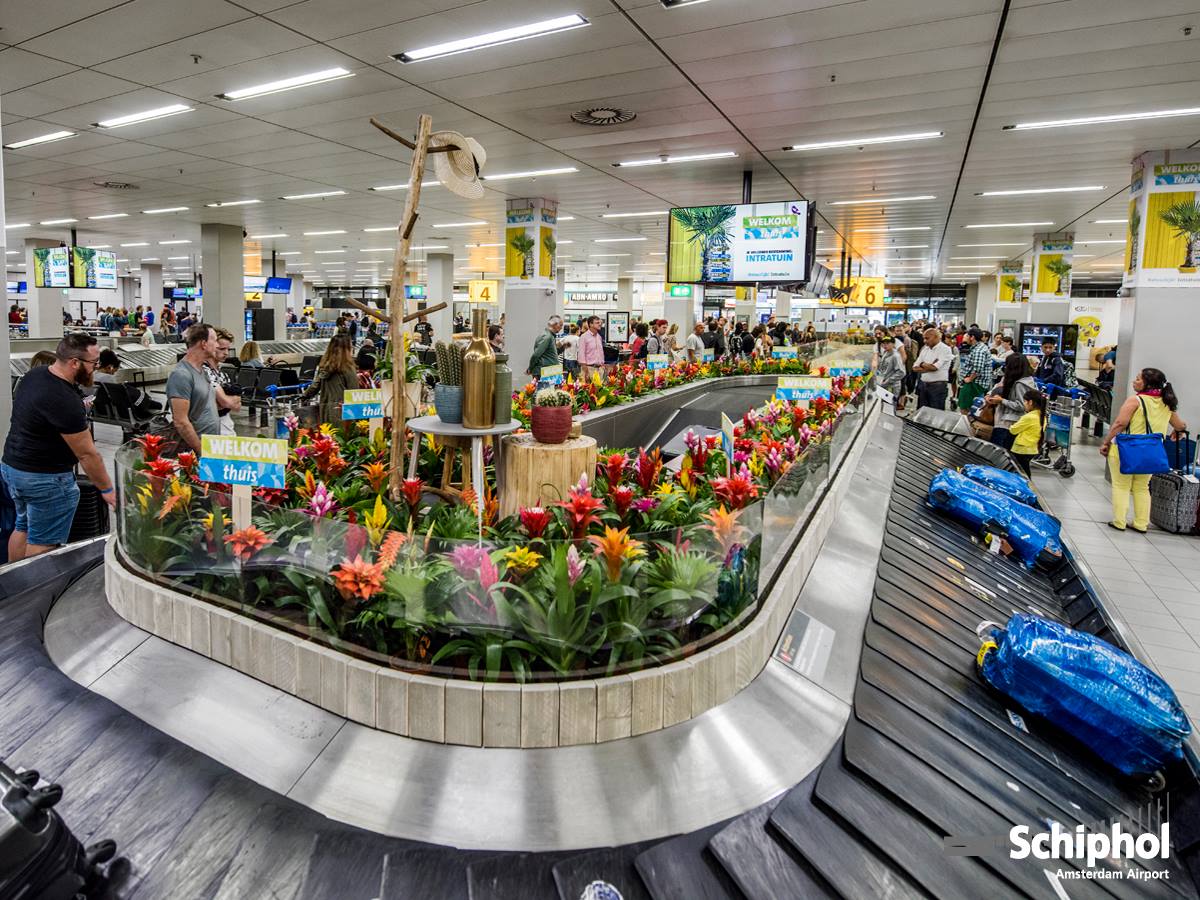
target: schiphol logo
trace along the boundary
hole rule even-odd
[[[963,838],[950,836],[944,838],[944,851],[950,855],[1029,861],[1040,867],[1058,897],[1069,898],[1063,883],[1082,880],[1168,881],[1171,877],[1171,845],[1169,817],[1162,806],[1153,803],[1133,817],[1069,827],[1051,819],[1034,826],[1023,824],[1012,827],[1006,834]]]

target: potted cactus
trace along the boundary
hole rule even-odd
[[[1185,257],[1183,262],[1178,268],[1179,272],[1190,274],[1196,272],[1195,252],[1197,240],[1200,240],[1200,204],[1194,200],[1177,203],[1159,213],[1160,219],[1185,242]]]
[[[453,342],[449,343],[437,342],[435,348],[439,380],[434,389],[434,401],[439,419],[448,424],[460,424],[462,420],[462,411],[463,389],[462,385],[463,363],[463,348]]]
[[[547,444],[560,444],[566,440],[571,428],[572,420],[572,395],[561,388],[552,387],[537,391],[534,396],[530,413],[531,431],[536,441]]]
[[[1064,279],[1068,279],[1069,274],[1073,268],[1072,264],[1068,262],[1060,257],[1047,261],[1045,265],[1046,271],[1057,278],[1057,282],[1055,294],[1057,296],[1064,294]],[[1069,293],[1069,279],[1067,282],[1066,292]]]
[[[536,245],[534,239],[527,234],[521,233],[513,237],[509,245],[523,255],[522,280],[532,277],[534,268],[533,261],[533,251]]]

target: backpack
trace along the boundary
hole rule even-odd
[[[748,356],[753,353],[755,344],[755,338],[748,332],[744,332],[741,336],[741,352]]]

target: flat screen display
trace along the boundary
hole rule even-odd
[[[196,287],[176,287],[170,290],[172,299],[193,299],[202,297],[200,289]]]
[[[725,205],[671,209],[669,223],[667,281],[673,283],[733,284],[805,283],[808,279],[810,256],[809,238],[812,204],[806,201],[792,201],[737,205]]]
[[[117,286],[116,255],[110,251],[77,246],[71,248],[72,270],[72,287],[81,288],[115,290]]]
[[[23,281],[7,281],[7,292],[11,294],[23,294],[27,293],[27,282]]]
[[[264,291],[267,283],[267,278],[262,276],[244,276],[244,293],[260,293]]]
[[[40,288],[70,288],[70,252],[68,247],[55,247],[53,248],[37,248],[33,250],[34,264],[34,286]]]
[[[426,298],[426,285],[405,285],[405,293],[406,299],[422,299]]]
[[[1041,357],[1043,340],[1051,340],[1065,361],[1074,365],[1076,361],[1076,350],[1078,339],[1078,326],[1072,325],[1027,323],[1021,323],[1019,336],[1020,352],[1029,357]]]
[[[265,291],[268,293],[276,293],[285,294],[290,293],[292,279],[284,277],[269,277],[266,282]]]

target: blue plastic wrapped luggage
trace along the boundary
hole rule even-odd
[[[1037,496],[1029,482],[1020,474],[985,465],[970,464],[963,466],[960,470],[963,475],[969,479],[1035,508],[1040,508],[1037,500]]]
[[[1192,728],[1175,694],[1165,681],[1130,655],[1099,638],[1059,623],[1028,614],[1015,614],[1003,628],[981,626],[983,642],[977,661],[983,679],[1029,712],[1050,721],[1091,748],[1097,755],[1128,776],[1148,776],[1183,756],[1181,746]]]
[[[1030,568],[1039,563],[1051,566],[1062,558],[1059,522],[1047,513],[1037,510],[974,481],[954,470],[944,469],[930,481],[929,502],[936,509],[942,510],[958,521],[974,529],[990,531],[1006,538],[1020,559]]]

